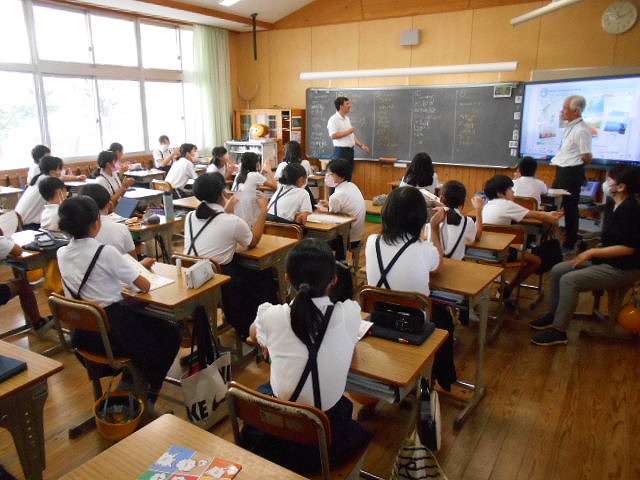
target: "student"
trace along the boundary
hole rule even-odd
[[[472,202],[477,213],[475,221],[470,217],[466,217],[460,212],[466,201],[466,187],[460,182],[454,180],[443,184],[440,199],[445,208],[445,221],[440,224],[440,237],[445,257],[460,260],[464,258],[467,243],[480,239],[482,232],[482,212],[484,205],[484,199],[479,196],[474,196]],[[428,238],[431,239],[431,232],[430,225],[428,225]]]
[[[333,440],[329,450],[330,459],[337,462],[341,458],[348,458],[355,450],[367,444],[373,434],[352,419],[353,404],[344,395],[345,385],[357,339],[360,320],[360,309],[358,304],[352,300],[332,304],[327,292],[336,280],[335,259],[327,243],[317,239],[305,239],[293,248],[287,258],[287,278],[296,293],[291,304],[274,305],[267,303],[260,306],[251,328],[251,338],[266,350],[270,359],[270,382],[259,388],[261,392],[281,399],[315,406],[325,411],[330,421]],[[298,444],[284,443],[267,435],[259,436],[247,429],[247,436],[256,435],[261,441],[256,449],[272,460],[298,470],[308,471],[318,464],[317,451]],[[317,369],[306,370],[311,350],[317,348]]]
[[[127,226],[121,223],[114,222],[109,216],[110,204],[110,196],[108,192],[102,185],[96,184],[89,184],[84,186],[80,190],[78,194],[88,196],[94,200],[100,212],[100,217],[101,227],[95,238],[99,243],[114,246],[121,254],[129,254],[137,259],[133,238]]]
[[[312,212],[312,205],[308,194],[305,189],[307,175],[303,165],[293,163],[287,165],[280,179],[280,185],[272,197],[269,203],[267,220],[276,222],[304,224],[308,215]]]
[[[413,158],[407,169],[405,176],[401,179],[400,186],[411,186],[421,189],[425,189],[434,195],[439,183],[438,176],[434,169],[431,157],[426,152],[418,152]]]
[[[68,194],[63,181],[54,176],[49,176],[41,180],[38,184],[38,189],[40,194],[46,202],[40,218],[40,225],[42,229],[55,231],[59,230],[58,221],[59,223],[58,210],[59,205],[67,198]]]
[[[135,182],[135,178],[126,178],[121,181],[119,176],[115,169],[115,164],[117,157],[114,151],[107,150],[100,153],[97,160],[100,170],[96,178],[97,184],[102,185],[109,193],[111,197],[111,202],[114,209],[118,201]]]
[[[333,213],[343,213],[355,217],[356,220],[351,224],[350,235],[350,249],[357,248],[360,244],[364,231],[366,211],[366,206],[364,198],[358,187],[351,182],[352,174],[352,167],[348,160],[342,159],[334,159],[329,162],[325,178],[325,185],[336,188],[328,200],[320,200],[318,203],[318,209],[322,211],[328,210]],[[337,258],[340,260],[345,258],[338,247]],[[342,245],[341,239],[336,245]]]
[[[96,303],[106,310],[111,324],[110,337],[114,355],[130,357],[135,365],[140,369],[150,388],[148,396],[150,403],[154,404],[165,377],[178,352],[181,338],[178,327],[163,319],[146,316],[127,306],[121,294],[122,284],[134,286],[143,291],[149,290],[150,284],[113,246],[100,244],[95,238],[101,227],[99,212],[96,202],[86,196],[80,195],[66,200],[59,208],[60,228],[72,237],[71,242],[58,250],[57,257],[66,295]],[[87,331],[75,330],[72,335],[73,348],[81,348],[98,353],[104,352],[100,335]],[[141,263],[148,268],[153,264],[153,259],[146,259]]]
[[[33,177],[28,187],[21,196],[16,205],[15,210],[21,217],[24,229],[33,230],[40,228],[40,219],[46,202],[40,193],[38,185],[42,180],[50,176],[59,177],[62,175],[63,167],[63,160],[57,157],[45,156],[40,161],[40,173]]]
[[[535,177],[537,169],[537,164],[536,160],[528,156],[524,156],[518,164],[518,173],[513,182],[514,186],[513,187],[514,195],[522,197],[531,197],[536,199],[539,207],[541,202],[541,196],[547,194],[548,190],[547,185],[541,180]]]
[[[262,169],[260,158],[255,152],[244,152],[240,159],[241,170],[236,176],[231,190],[235,192],[234,196],[237,201],[234,208],[234,213],[242,218],[248,225],[253,226],[259,216],[260,212],[256,205],[256,198],[264,195],[257,190],[261,184],[275,191],[278,185],[271,171],[267,169]]]
[[[223,194],[225,182],[221,174],[216,172],[202,175],[195,180],[193,188],[194,196],[201,202],[196,210],[188,213],[185,217],[184,250],[186,254],[211,258],[222,265],[223,273],[231,276],[232,281],[222,286],[223,307],[226,319],[233,325],[241,339],[247,338],[249,326],[255,317],[258,306],[265,301],[275,302],[276,287],[271,269],[259,270],[247,269],[236,262],[234,256],[237,245],[251,248],[256,246],[262,237],[267,211],[267,199],[259,196],[255,201],[258,206],[259,214],[258,218],[252,227],[236,215],[224,212],[225,201]],[[235,203],[238,199],[232,198],[230,202]]]
[[[299,164],[303,166],[307,176],[311,175],[313,174],[313,170],[308,160],[302,158],[302,151],[300,143],[296,141],[289,141],[285,147],[285,156],[283,161],[278,164],[275,173],[275,178],[279,181],[283,173],[285,167],[290,164]]]
[[[51,152],[50,148],[44,145],[37,145],[31,150],[31,154],[34,164],[32,164],[28,171],[27,178],[27,184],[30,184],[33,178],[40,173],[39,161],[45,156],[50,156]]]
[[[165,135],[161,135],[158,140],[159,144],[158,148],[153,150],[152,154],[154,162],[155,168],[168,172],[175,159],[177,159],[180,154],[180,150],[176,148],[171,148],[169,137]]]
[[[33,291],[26,279],[14,279],[4,283],[0,283],[0,305],[4,305],[11,299],[18,295],[26,321],[37,335],[41,337],[45,335],[49,329],[53,326],[53,319],[42,317],[39,311],[38,304]],[[4,237],[0,231],[0,259],[3,260],[10,256],[19,258],[23,252],[23,249],[9,238]]]
[[[195,144],[185,143],[180,146],[180,158],[172,164],[170,169],[165,179],[166,182],[170,183],[174,190],[174,195],[179,196],[187,196],[190,194],[184,191],[189,179],[196,179],[198,175],[195,169],[194,162],[197,160],[198,150]]]
[[[123,145],[117,142],[115,142],[110,145],[108,150],[113,151],[116,155],[116,160],[114,164],[115,170],[118,173],[122,175],[130,169],[129,161],[125,159]]]
[[[223,146],[217,146],[212,149],[212,157],[210,163],[207,167],[206,173],[213,173],[217,172],[221,173],[226,180],[230,179],[236,169],[234,164],[230,161],[227,149]]]
[[[568,344],[567,330],[577,305],[579,293],[596,289],[612,289],[630,286],[640,280],[640,206],[636,197],[640,191],[640,167],[625,165],[616,165],[608,173],[602,188],[606,198],[602,234],[602,246],[589,249],[577,255],[575,259],[559,263],[551,270],[551,290],[548,313],[529,324],[532,329],[544,331],[531,338],[532,343],[543,346]]]
[[[527,209],[514,202],[513,181],[505,175],[497,175],[485,182],[484,192],[489,200],[482,211],[484,224],[508,225],[514,222],[519,222],[526,218],[533,218],[541,221],[548,226],[558,226],[558,219],[562,216],[562,212],[546,212]],[[520,259],[523,264],[512,281],[504,289],[503,293],[505,301],[509,299],[514,288],[520,284],[539,269],[541,262],[540,257],[525,250]],[[509,261],[516,261],[516,249],[510,249]]]

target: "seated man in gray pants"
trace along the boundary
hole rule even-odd
[[[606,288],[616,288],[628,286],[640,279],[640,205],[636,196],[640,190],[640,167],[625,165],[617,165],[609,171],[603,187],[606,198],[602,235],[602,246],[581,252],[575,259],[559,263],[552,269],[551,292],[549,302],[550,312],[529,324],[532,329],[545,330],[530,339],[534,344],[544,346],[568,343],[567,328],[576,308],[580,292]]]

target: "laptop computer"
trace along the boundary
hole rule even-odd
[[[582,186],[580,191],[579,204],[588,204],[595,203],[597,195],[600,189],[601,183],[600,181],[588,181],[587,184]]]
[[[139,203],[139,199],[130,198],[122,197],[118,202],[114,211],[118,215],[124,219],[128,219],[132,217]]]
[[[0,355],[0,383],[10,378],[27,369],[27,366],[26,362],[2,355]]]

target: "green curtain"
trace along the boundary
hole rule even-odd
[[[187,77],[193,88],[193,96],[191,101],[196,103],[188,108],[194,112],[194,129],[196,133],[195,142],[201,151],[210,151],[213,146],[220,145],[232,138],[232,109],[228,31],[208,26],[196,25],[194,29],[194,71]]]

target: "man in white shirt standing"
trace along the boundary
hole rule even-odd
[[[328,121],[327,127],[334,146],[333,159],[343,158],[349,161],[353,169],[354,155],[354,144],[367,153],[371,151],[369,147],[357,139],[355,135],[356,128],[352,126],[348,116],[352,105],[349,99],[345,97],[338,97],[334,102],[337,111]]]
[[[579,214],[578,206],[581,187],[586,179],[584,165],[590,163],[593,157],[591,151],[592,140],[591,129],[581,117],[586,105],[585,97],[574,95],[565,99],[562,111],[562,118],[568,122],[563,137],[560,149],[555,157],[551,160],[551,164],[557,166],[557,172],[553,187],[567,190],[571,194],[563,196],[562,206],[565,214],[565,234],[563,247],[566,251],[572,251],[578,238]]]

